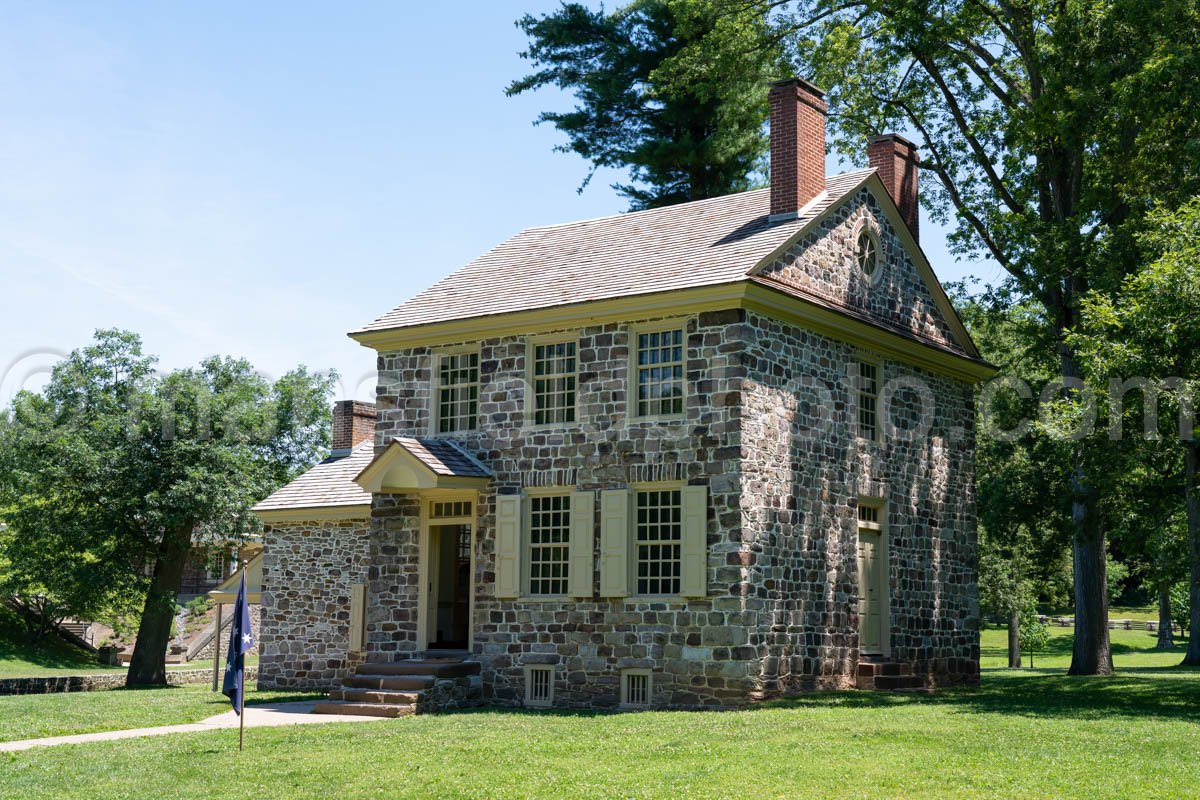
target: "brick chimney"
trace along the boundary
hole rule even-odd
[[[374,437],[376,418],[376,406],[371,403],[350,400],[336,401],[333,408],[332,451],[334,455],[343,455],[359,444]]]
[[[873,137],[868,143],[868,157],[870,165],[876,169],[914,239],[919,240],[918,182],[920,159],[919,152],[913,143],[895,133]]]
[[[770,174],[771,196],[769,220],[773,222],[795,218],[799,210],[825,190],[825,121],[827,108],[822,90],[797,77],[773,83],[769,93],[770,115]]]

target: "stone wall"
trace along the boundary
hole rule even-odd
[[[126,680],[126,671],[115,672],[87,675],[53,676],[0,679],[0,695],[41,694],[104,690],[124,688]],[[167,670],[167,684],[174,686],[203,684],[211,682],[212,672],[211,668],[190,670]],[[250,666],[245,668],[245,675],[247,684],[257,678],[258,667]]]
[[[631,421],[625,408],[630,334],[624,325],[595,326],[573,332],[578,338],[578,423],[555,428],[532,427],[525,418],[526,343],[523,337],[500,337],[480,342],[480,430],[455,437],[493,469],[496,478],[477,504],[474,628],[476,654],[483,663],[483,680],[491,701],[520,703],[526,664],[555,664],[555,705],[604,707],[617,704],[621,668],[653,668],[656,705],[729,705],[746,699],[749,655],[738,617],[743,589],[726,565],[740,560],[738,381],[740,374],[740,312],[718,312],[685,319],[687,397],[683,416],[674,420]],[[708,598],[697,602],[674,598],[610,601],[595,597],[589,602],[530,599],[500,602],[494,598],[494,513],[497,494],[550,485],[572,490],[613,489],[656,480],[708,485],[710,502]],[[414,497],[376,496],[373,511],[369,659],[384,659],[417,652],[416,617],[419,507]],[[434,351],[423,348],[385,354],[380,359],[378,447],[396,436],[423,436],[429,433],[429,388]],[[594,560],[593,584],[598,586],[598,558]]]
[[[317,689],[333,688],[356,661],[348,651],[351,585],[367,583],[369,555],[368,522],[364,520],[333,520],[284,523],[268,526],[263,535],[264,549],[261,627],[258,640],[262,688]]]
[[[899,330],[910,331],[944,345],[957,347],[947,323],[934,301],[933,296],[906,252],[900,238],[888,222],[873,194],[864,188],[830,214],[797,244],[779,256],[762,274],[766,277],[860,311]],[[875,235],[880,247],[878,271],[868,276],[858,266],[854,256],[859,232],[865,227]]]
[[[856,437],[857,395],[850,372],[860,355],[854,348],[823,336],[751,314],[752,343],[748,351],[750,378],[744,389],[743,537],[748,549],[745,579],[755,590],[745,603],[754,629],[749,640],[760,660],[754,695],[762,697],[814,688],[844,688],[853,684],[858,655],[857,505],[860,496],[882,500],[887,547],[890,659],[910,663],[914,672],[939,685],[978,680],[978,620],[973,471],[973,398],[970,386],[892,361],[882,360],[884,395],[896,398],[884,406],[893,434],[873,443]],[[920,431],[923,405],[933,429]],[[910,387],[920,385],[927,394],[920,401]]]
[[[495,480],[476,505],[474,653],[482,662],[485,693],[495,703],[520,704],[526,664],[554,664],[556,707],[610,707],[617,704],[621,669],[651,668],[656,707],[728,706],[805,689],[849,686],[857,660],[857,497],[866,493],[887,499],[893,655],[943,683],[977,677],[978,613],[975,598],[971,387],[892,362],[883,362],[884,378],[919,377],[934,393],[939,429],[913,441],[861,446],[854,437],[855,404],[848,372],[859,356],[851,346],[744,311],[698,314],[686,319],[688,391],[683,419],[642,422],[629,420],[626,405],[630,334],[625,324],[579,329],[578,424],[552,428],[532,427],[524,417],[527,344],[522,336],[480,341],[479,430],[454,436],[494,471]],[[494,515],[497,494],[544,486],[599,491],[665,479],[709,486],[708,597],[702,600],[663,598],[607,600],[595,593],[591,600],[494,599]],[[420,507],[415,496],[376,496],[371,521],[368,660],[386,660],[416,654]],[[378,448],[397,436],[428,436],[433,349],[417,348],[380,356]],[[893,313],[900,302],[913,304],[912,325],[930,336],[949,336],[930,299],[911,285],[915,271],[893,246],[869,307]],[[875,201],[865,195],[829,232],[840,246]],[[916,412],[911,392],[900,386],[891,410],[901,430]],[[827,420],[819,436],[796,437],[796,427]],[[810,262],[827,270],[832,250]],[[885,242],[890,235],[881,216],[875,221]]]

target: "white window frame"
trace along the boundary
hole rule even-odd
[[[853,365],[853,388],[855,395],[855,415],[853,421],[855,438],[862,442],[881,442],[883,426],[881,397],[884,384],[884,368],[882,359],[867,354],[859,353]],[[864,398],[870,398],[874,421],[874,431],[872,436],[864,436],[862,418]],[[864,391],[864,380],[862,372],[864,366],[871,366],[875,368],[874,393]]]
[[[628,417],[633,422],[660,420],[676,420],[685,418],[689,398],[687,377],[689,324],[691,318],[677,318],[677,319],[658,321],[652,324],[636,325],[630,326],[627,331],[629,356],[626,398]],[[677,362],[681,367],[680,388],[680,411],[667,414],[657,413],[640,414],[640,380],[641,370],[638,360],[640,336],[645,335],[677,331],[681,333],[681,361]]]
[[[524,705],[531,707],[549,708],[553,706],[555,690],[555,669],[553,665],[535,664],[529,664],[524,667],[525,690],[524,695]],[[543,698],[536,698],[533,693],[534,685],[534,673],[544,673],[548,676],[547,681],[547,696]]]
[[[579,411],[579,393],[578,378],[580,370],[579,357],[579,338],[577,334],[531,337],[526,341],[526,377],[528,389],[526,404],[529,425],[538,428],[561,428],[579,424]],[[570,377],[574,382],[571,390],[572,402],[563,408],[570,408],[572,420],[537,422],[537,416],[540,409],[537,390],[537,381],[548,376],[537,376],[536,371],[537,360],[536,356],[537,348],[568,343],[575,346],[574,363],[574,371],[569,373],[553,373],[551,377],[558,378]]]
[[[654,690],[653,685],[654,681],[652,670],[643,668],[631,668],[621,670],[620,677],[620,704],[622,708],[637,709],[644,709],[653,707]],[[630,700],[630,677],[645,677],[645,703],[635,703]]]
[[[521,558],[521,581],[520,596],[530,600],[560,600],[569,596],[571,563],[570,554],[572,527],[571,522],[573,489],[569,487],[556,486],[526,489],[522,512],[522,524],[520,540]],[[532,592],[532,525],[534,500],[549,497],[561,497],[564,502],[565,525],[566,537],[561,546],[566,550],[565,571],[561,579],[564,591],[556,594],[536,593]]]
[[[685,482],[671,482],[639,483],[630,485],[629,512],[628,579],[630,598],[635,600],[673,598],[680,597],[683,584],[685,523],[683,490]],[[679,496],[678,515],[678,538],[675,543],[679,550],[677,562],[678,575],[674,578],[679,584],[679,589],[673,592],[659,593],[644,593],[640,591],[638,570],[640,549],[638,535],[638,522],[639,495],[644,492],[667,492],[676,491]]]
[[[453,436],[478,431],[480,419],[479,413],[481,389],[481,355],[478,347],[463,346],[454,348],[438,349],[432,353],[430,407],[430,435],[435,436]],[[443,358],[475,355],[475,412],[472,426],[443,432],[441,426],[443,420],[442,411],[441,391],[448,386],[443,385],[441,377]],[[454,384],[454,386],[468,386],[471,384]]]

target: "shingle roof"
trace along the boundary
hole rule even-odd
[[[405,449],[436,474],[455,477],[491,477],[492,473],[487,468],[452,441],[435,439],[421,439],[396,437],[393,441]]]
[[[526,229],[363,328],[362,332],[396,328],[739,281],[808,222],[861,186],[874,170],[865,170],[828,177],[825,194],[795,220],[768,224],[769,188],[649,210],[577,222]]]
[[[354,482],[354,478],[372,461],[374,453],[373,442],[368,440],[355,447],[348,456],[332,457],[318,464],[253,507],[253,511],[273,511],[306,508],[322,508],[365,505],[371,504],[371,495]]]

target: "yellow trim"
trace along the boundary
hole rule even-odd
[[[479,430],[479,399],[482,385],[481,376],[482,355],[478,343],[461,343],[434,348],[431,353],[429,406],[428,413],[428,436],[468,434]],[[440,431],[440,418],[441,360],[446,357],[476,354],[476,413],[473,427],[444,432]]]
[[[875,197],[880,208],[908,254],[959,345],[973,358],[980,358],[979,352],[944,290],[927,258],[900,215],[899,211],[878,174],[873,172],[860,182],[845,192],[842,199],[849,197],[861,188],[867,187]],[[758,275],[775,260],[784,254],[806,236],[818,225],[842,207],[843,203],[835,203],[809,221],[786,241],[764,258],[749,272],[748,277]]]
[[[643,294],[536,309],[378,331],[355,331],[348,335],[365,346],[383,352],[403,348],[436,346],[441,344],[507,336],[535,335],[610,323],[622,323],[637,319],[682,316],[737,307],[737,301],[744,296],[747,282],[740,278],[729,283]]]
[[[880,579],[881,607],[880,654],[889,658],[892,652],[891,639],[891,584],[890,537],[887,522],[887,501],[882,497],[859,495],[857,504],[874,508],[879,511],[879,523],[866,522],[856,519],[856,540],[858,532],[865,531],[879,536],[880,561],[882,566]]]
[[[370,517],[371,504],[362,504],[339,506],[320,506],[262,510],[253,512],[261,520],[267,523],[365,519]]]
[[[381,352],[472,339],[527,335],[653,317],[668,317],[739,308],[749,310],[829,336],[852,345],[869,348],[885,357],[968,382],[978,382],[996,375],[996,367],[971,357],[952,353],[868,323],[794,295],[745,279],[730,283],[570,305],[396,329],[350,334],[358,342]]]
[[[525,363],[526,395],[524,405],[524,412],[528,428],[539,430],[556,430],[578,425],[580,421],[578,383],[579,371],[579,351],[580,331],[576,329],[559,333],[526,336],[524,344],[525,348]],[[542,345],[575,343],[575,387],[573,391],[574,405],[574,419],[570,421],[541,423],[535,423],[538,409],[536,387],[536,348]]]
[[[783,291],[754,283],[749,285],[743,308],[826,335],[854,346],[869,349],[887,358],[971,383],[983,381],[995,375],[997,370],[994,366],[965,356],[959,355],[916,341],[898,333],[871,325],[838,312],[792,296]]]
[[[649,322],[629,324],[626,328],[628,358],[626,380],[626,413],[629,423],[682,420],[686,417],[688,396],[687,391],[688,339],[688,324],[695,316],[694,314]],[[681,412],[670,414],[656,414],[638,415],[639,366],[638,361],[638,337],[643,334],[682,331],[681,351],[682,355],[681,365],[683,370]]]

